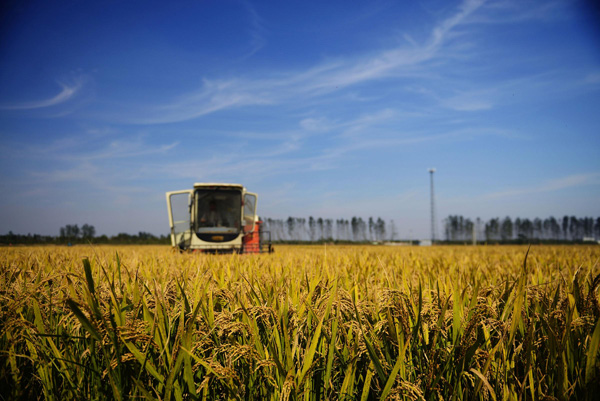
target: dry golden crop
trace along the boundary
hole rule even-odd
[[[0,392],[2,399],[132,399],[275,400],[494,399],[593,399],[600,389],[600,305],[600,246],[532,246],[527,257],[527,247],[509,246],[448,247],[320,246],[280,246],[273,255],[228,255],[178,254],[165,247],[142,246],[8,247],[0,249]]]

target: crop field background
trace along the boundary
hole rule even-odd
[[[593,400],[600,392],[600,265],[600,246],[539,246],[527,247],[507,246],[447,247],[320,246],[279,246],[273,255],[227,255],[179,254],[164,246],[5,247],[0,250],[0,399],[64,399],[257,400],[382,400],[386,399],[425,400],[477,399],[486,400]]]

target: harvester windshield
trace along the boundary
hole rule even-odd
[[[197,189],[194,193],[195,218],[193,224],[194,231],[199,234],[206,233],[236,234],[240,232],[242,207],[241,191],[234,189],[230,190],[226,189],[221,190],[207,189]]]

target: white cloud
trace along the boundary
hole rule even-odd
[[[52,98],[34,101],[19,103],[0,105],[0,109],[9,110],[28,110],[52,107],[66,102],[75,97],[83,88],[86,82],[86,77],[80,76],[73,79],[69,82],[57,81],[58,85],[62,88],[60,92]]]
[[[475,111],[488,110],[493,107],[492,103],[483,99],[470,98],[466,98],[459,96],[445,100],[444,103],[446,107],[458,111]]]
[[[150,124],[174,122],[190,120],[221,110],[252,105],[267,105],[280,104],[292,101],[297,104],[299,98],[317,98],[323,95],[365,82],[381,79],[387,77],[414,76],[416,67],[422,67],[424,63],[438,56],[442,46],[451,35],[452,30],[461,24],[484,3],[480,0],[465,0],[455,14],[441,22],[433,28],[426,43],[420,46],[402,46],[377,52],[369,56],[350,59],[341,59],[325,62],[303,71],[282,73],[270,78],[213,80],[205,79],[201,89],[182,96],[169,103],[149,108],[149,112],[135,114],[128,110],[122,121],[131,123]]]
[[[247,11],[249,15],[251,27],[251,42],[250,44],[251,48],[249,52],[246,57],[252,56],[253,55],[265,46],[266,42],[265,37],[266,29],[264,28],[264,24],[263,20],[252,5],[248,1],[244,1],[243,4]]]
[[[326,119],[322,117],[318,118],[306,118],[300,121],[300,125],[304,130],[313,132],[328,131],[332,128],[332,123]]]
[[[600,173],[587,173],[585,174],[577,174],[550,180],[540,184],[529,187],[525,187],[513,188],[491,193],[483,196],[483,199],[495,199],[513,197],[523,195],[535,194],[549,192],[558,191],[575,187],[594,185],[600,185]]]
[[[457,57],[471,57],[464,51],[471,50],[465,40],[461,41],[458,47],[445,46],[451,39],[462,33],[458,28],[489,21],[473,18],[477,10],[482,9],[481,15],[488,13],[494,6],[483,7],[484,0],[465,0],[456,12],[433,27],[427,40],[421,46],[413,40],[397,47],[376,52],[368,56],[330,60],[323,62],[303,71],[295,72],[283,72],[260,78],[205,79],[201,88],[181,96],[166,104],[146,107],[147,112],[137,113],[130,110],[120,118],[124,122],[146,124],[157,124],[191,120],[216,112],[239,107],[267,105],[271,106],[307,104],[307,100],[323,99],[325,95],[366,82],[390,78],[427,78],[427,82],[434,80],[441,83],[433,89],[424,89],[429,98],[437,101],[440,106],[450,110],[465,112],[488,110],[514,94],[516,87],[518,95],[524,93],[523,83],[531,89],[546,90],[556,86],[556,73],[550,77],[537,76],[497,83],[486,88],[472,81],[465,89],[454,89],[466,84],[462,81],[456,82],[442,81],[439,68]],[[305,120],[303,127],[308,130],[321,129],[322,122],[315,118]],[[257,27],[262,23],[259,16],[250,9],[250,13]],[[531,6],[527,13],[542,13],[536,8]],[[506,6],[513,13],[526,12],[518,7],[513,10]],[[598,78],[591,74],[587,79],[592,83]],[[354,93],[357,99],[362,98]]]
[[[122,159],[159,154],[167,152],[179,145],[179,141],[163,144],[148,144],[145,139],[145,135],[141,134],[133,138],[119,139],[108,141],[102,136],[91,135],[65,136],[49,143],[39,144],[14,144],[6,149],[4,153],[20,152],[22,157],[27,154],[40,158],[49,158],[63,162],[89,162],[95,160],[105,160]]]
[[[72,158],[77,159],[87,160],[100,159],[130,158],[133,157],[144,156],[166,152],[176,147],[179,143],[178,141],[167,144],[157,146],[145,144],[139,139],[135,141],[127,141],[119,140],[111,142],[107,148],[99,151]]]
[[[558,20],[566,18],[572,11],[573,2],[568,0],[531,1],[523,0],[516,1],[512,0],[501,0],[488,3],[485,7],[486,11],[491,11],[491,15],[485,12],[480,13],[472,19],[472,23],[499,24],[508,24],[521,23],[533,21],[543,21],[545,22]]]
[[[600,72],[592,72],[594,73],[590,73],[585,77],[584,82],[587,84],[599,84],[600,82]]]

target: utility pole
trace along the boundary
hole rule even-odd
[[[435,241],[435,234],[436,230],[435,219],[435,214],[434,191],[434,181],[433,177],[436,170],[435,168],[431,168],[429,169],[430,177],[431,199],[431,239],[432,245]]]

